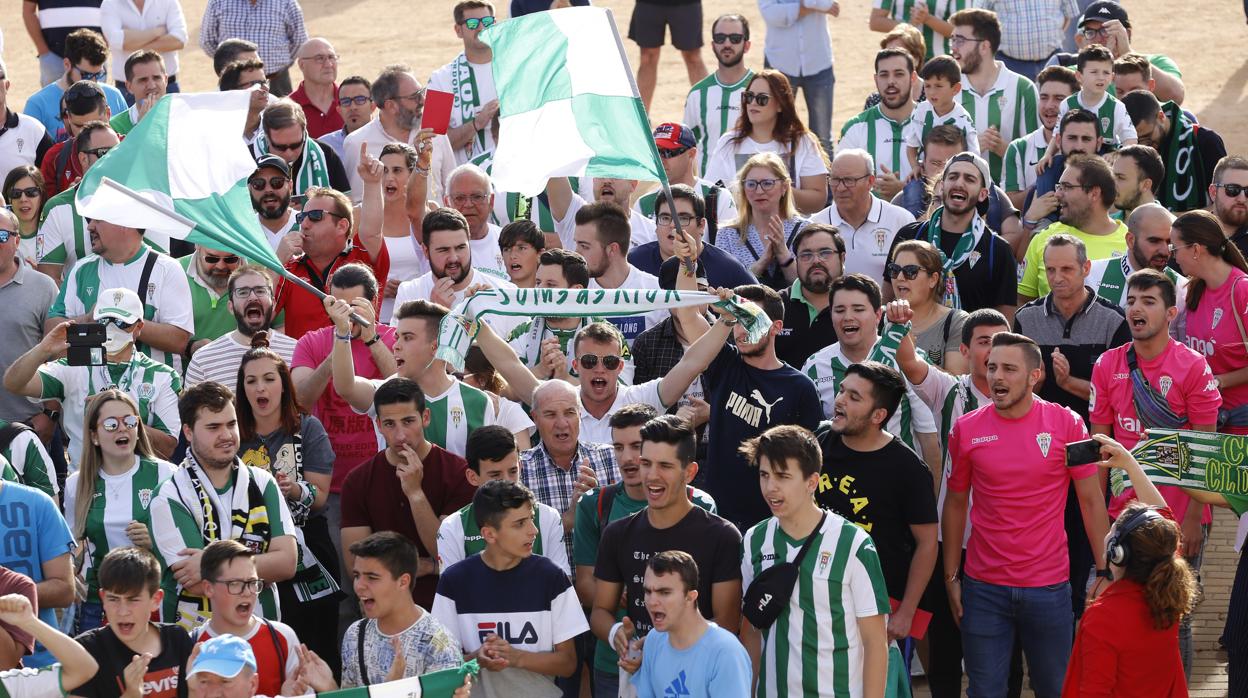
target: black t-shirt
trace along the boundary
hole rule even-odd
[[[789,365],[800,369],[813,354],[837,341],[832,322],[830,305],[811,317],[811,307],[801,297],[801,291],[799,287],[797,298],[793,297],[791,289],[781,292],[785,305],[784,324],[782,329],[775,339],[777,357]]]
[[[187,698],[187,686],[185,681],[186,663],[195,645],[187,631],[174,624],[153,623],[160,633],[161,653],[151,660],[144,678],[143,698]],[[73,695],[85,698],[120,698],[124,690],[124,672],[136,653],[124,644],[108,625],[81,634],[76,639],[98,662],[99,668],[95,676],[85,684],[72,691]]]
[[[1017,302],[1017,269],[1010,244],[994,233],[982,235],[968,260],[954,270],[963,311],[971,312],[983,308],[992,308],[1003,305],[1014,306]],[[921,231],[923,240],[929,240],[928,222],[917,222],[901,227],[894,238],[893,247],[905,240],[919,239]],[[951,255],[962,233],[952,233],[942,230],[939,246],[946,256]],[[889,260],[894,258],[890,249]]]
[[[787,364],[773,370],[758,369],[745,364],[734,345],[726,345],[703,373],[702,380],[710,410],[707,457],[700,486],[716,499],[719,514],[743,531],[771,515],[759,490],[757,474],[737,451],[741,442],[779,424],[797,424],[813,431],[824,416],[816,387],[811,379]]]
[[[822,476],[816,498],[820,506],[833,511],[866,530],[875,542],[889,594],[900,601],[904,595],[910,564],[916,545],[910,526],[938,523],[936,501],[931,473],[925,463],[897,437],[882,449],[868,453],[856,451],[845,445],[839,435],[831,432],[829,422],[823,422],[817,432],[823,455]]]
[[[645,607],[643,582],[647,560],[656,553],[668,550],[680,550],[692,556],[699,568],[699,608],[704,617],[713,620],[712,584],[741,579],[741,536],[730,522],[695,506],[676,524],[663,530],[651,527],[646,509],[613,522],[603,530],[593,576],[606,582],[624,584],[628,615],[642,632],[652,629],[651,620]]]

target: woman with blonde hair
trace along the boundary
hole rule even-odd
[[[78,610],[78,633],[102,626],[103,618],[97,576],[98,567],[110,549],[134,545],[149,549],[153,546],[148,530],[148,508],[159,483],[173,474],[174,466],[155,455],[135,401],[126,392],[108,388],[88,399],[85,411],[83,449],[78,470],[66,480],[64,506],[65,517],[83,556],[80,572],[85,578],[86,594]]]
[[[809,221],[799,216],[795,206],[793,186],[783,161],[774,153],[766,152],[752,155],[736,175],[734,188],[739,219],[718,231],[714,244],[733,256],[763,283],[777,290],[785,289],[796,277],[795,258],[791,249],[791,243],[798,230]]]
[[[956,375],[967,373],[969,368],[966,357],[959,352],[963,326],[968,315],[965,311],[946,304],[948,292],[948,278],[944,270],[944,255],[929,242],[908,239],[894,248],[893,261],[886,265],[886,275],[892,286],[895,298],[908,301],[913,311],[912,332],[916,346],[926,352],[928,362]]]

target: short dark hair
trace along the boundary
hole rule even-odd
[[[1075,72],[1066,67],[1058,65],[1054,65],[1045,68],[1038,74],[1036,82],[1038,87],[1048,82],[1055,81],[1065,84],[1071,88],[1072,92],[1076,92],[1080,89]]]
[[[539,253],[546,249],[545,235],[532,220],[526,218],[511,221],[502,228],[499,234],[499,246],[501,250],[506,251],[520,243],[527,244]]]
[[[1066,167],[1077,169],[1080,179],[1080,184],[1086,187],[1099,187],[1101,193],[1100,200],[1103,206],[1108,209],[1114,204],[1117,189],[1112,170],[1102,157],[1094,154],[1077,154],[1066,160]]]
[[[1082,72],[1088,62],[1098,62],[1109,63],[1112,71],[1114,60],[1113,55],[1108,48],[1100,44],[1091,43],[1084,46],[1078,53],[1076,59],[1077,71]]]
[[[960,149],[959,152],[966,150],[967,144],[965,133],[957,126],[950,124],[941,124],[933,127],[923,137],[924,152],[930,144],[954,146]]]
[[[330,284],[331,288],[347,289],[359,286],[364,290],[363,297],[370,302],[375,300],[378,290],[378,282],[372,269],[364,264],[356,262],[342,265],[333,273]]]
[[[629,403],[610,415],[609,422],[610,429],[639,427],[654,419],[659,415],[658,411],[654,406],[644,403]]]
[[[414,403],[418,412],[424,412],[426,405],[425,395],[417,382],[413,380],[396,376],[390,378],[381,384],[375,391],[373,402],[374,408],[379,414],[381,406],[396,404]]]
[[[216,576],[220,571],[221,567],[238,558],[254,559],[256,553],[236,539],[224,539],[215,541],[205,547],[200,559],[200,575],[203,580],[216,581]]]
[[[995,327],[1000,326],[1009,329],[1010,324],[1002,313],[993,308],[980,308],[970,313],[965,320],[962,328],[961,341],[962,345],[970,346],[975,331],[981,327]]]
[[[371,85],[371,95],[375,105],[379,110],[383,107],[385,102],[398,98],[398,83],[401,75],[412,75],[410,67],[404,64],[393,64],[385,67]]]
[[[107,98],[100,84],[93,81],[78,81],[63,93],[61,100],[62,117],[66,114],[80,116],[105,112],[108,107]]]
[[[839,229],[831,225],[819,223],[814,223],[802,227],[794,237],[789,248],[795,252],[799,249],[806,238],[816,234],[828,234],[832,236],[833,240],[833,246],[839,254],[844,255],[846,251],[846,246],[843,239],[839,234]]]
[[[1152,78],[1152,71],[1151,66],[1146,55],[1132,52],[1122,55],[1114,61],[1114,65],[1113,72],[1115,76],[1120,75],[1129,75],[1136,74],[1141,75],[1142,79],[1146,82]]]
[[[258,52],[258,45],[250,41],[239,38],[231,38],[223,41],[219,44],[213,54],[213,68],[216,75],[220,76],[227,66],[235,61],[239,55],[249,52]]]
[[[75,138],[74,146],[77,151],[81,152],[89,148],[90,141],[94,133],[98,131],[110,131],[112,130],[108,122],[99,120],[93,120],[84,125]]]
[[[1097,134],[1100,135],[1099,125],[1099,121],[1096,115],[1092,111],[1077,107],[1066,111],[1061,117],[1058,128],[1058,133],[1061,134],[1065,132],[1067,125],[1072,123],[1089,124],[1097,129]]]
[[[486,460],[496,462],[517,450],[515,435],[506,427],[497,424],[481,426],[475,429],[468,435],[465,451],[465,457],[469,468],[479,475],[480,471],[480,460]]]
[[[726,20],[738,21],[742,24],[744,39],[748,41],[750,38],[750,27],[748,19],[743,15],[739,13],[729,13],[718,16],[712,23],[711,30],[713,34],[715,26],[721,21]]]
[[[358,85],[364,87],[370,94],[370,100],[371,98],[371,94],[372,82],[364,76],[358,75],[351,75],[340,82],[339,87],[340,91],[344,87],[350,85]]]
[[[1018,347],[1023,351],[1029,369],[1033,370],[1041,367],[1043,362],[1040,347],[1035,341],[1029,337],[1012,332],[1000,332],[993,335],[992,342],[992,348],[1013,346]]]
[[[268,269],[260,265],[248,262],[244,262],[237,267],[230,275],[227,284],[228,295],[231,300],[234,296],[234,292],[238,279],[247,275],[258,275],[265,279],[266,284],[272,292],[273,286],[272,278]]]
[[[379,159],[388,155],[398,154],[403,156],[404,166],[409,170],[414,169],[418,160],[418,156],[414,148],[407,143],[397,142],[392,142],[384,145],[378,157]]]
[[[757,468],[762,458],[766,457],[774,470],[787,470],[790,461],[795,462],[803,477],[807,478],[820,472],[822,468],[822,454],[818,441],[810,431],[798,425],[779,425],[768,429],[759,436],[747,440],[738,448],[739,452],[751,466]]]
[[[127,58],[124,64],[124,72],[125,80],[129,81],[133,79],[133,75],[134,67],[141,64],[151,62],[158,63],[161,68],[161,72],[165,73],[165,65],[162,55],[149,49],[139,49],[130,54]]]
[[[407,319],[417,319],[424,323],[427,331],[431,338],[436,338],[442,319],[449,314],[449,309],[434,302],[423,299],[418,299],[405,302],[395,308],[392,317],[392,324],[396,325],[399,321]]]
[[[109,59],[109,45],[101,33],[95,30],[87,28],[80,28],[68,34],[64,41],[64,58],[68,59],[71,65],[76,67],[79,62],[84,60],[93,65],[102,65]]]
[[[551,248],[543,251],[539,257],[539,266],[559,266],[566,281],[570,287],[577,286],[587,287],[590,279],[587,262],[584,257],[574,251],[561,248]]]
[[[575,213],[575,225],[595,224],[598,240],[605,247],[616,243],[622,255],[627,255],[630,248],[631,234],[631,225],[629,213],[621,206],[612,202],[594,202],[583,206]]]
[[[642,441],[668,444],[676,447],[676,456],[682,468],[686,467],[695,459],[697,446],[696,433],[688,421],[674,415],[665,414],[657,417],[645,423],[641,429]]]
[[[469,225],[464,215],[455,209],[447,207],[440,207],[426,214],[423,219],[421,232],[423,245],[428,249],[432,233],[442,231],[463,231],[467,238],[469,234]]]
[[[1177,293],[1175,284],[1169,277],[1153,268],[1146,268],[1135,271],[1127,277],[1127,291],[1133,289],[1144,291],[1155,288],[1159,289],[1163,301],[1168,308],[1177,306]]]
[[[213,412],[219,412],[225,409],[227,405],[232,405],[234,400],[234,394],[229,388],[220,383],[212,381],[205,381],[188,387],[180,395],[178,405],[179,417],[182,425],[193,428],[197,419],[200,408],[206,408]]]
[[[230,91],[238,89],[241,85],[241,76],[243,72],[254,70],[264,70],[265,66],[259,59],[234,60],[224,67],[219,75],[218,84],[219,91]]]
[[[522,507],[527,503],[532,506],[536,501],[534,494],[522,484],[505,480],[494,480],[482,484],[474,494],[472,502],[475,520],[479,528],[489,527],[497,529],[507,512]]]
[[[1133,144],[1121,148],[1118,152],[1118,157],[1130,157],[1144,176],[1151,181],[1150,191],[1154,195],[1159,193],[1164,183],[1165,173],[1165,166],[1157,150],[1150,146],[1139,144]]]
[[[852,364],[846,369],[845,376],[856,375],[870,382],[872,386],[873,409],[885,409],[886,415],[883,424],[887,424],[897,409],[906,391],[904,379],[896,369],[876,361],[866,361],[859,363]]]
[[[778,292],[767,286],[760,284],[739,285],[733,290],[736,294],[747,300],[751,301],[760,306],[772,322],[783,321],[785,314],[785,304]]]
[[[153,595],[160,587],[161,573],[160,563],[150,551],[134,546],[111,549],[105,556],[100,565],[97,574],[99,588],[104,591],[125,595],[143,591]]]
[[[480,9],[488,9],[491,13],[496,10],[491,2],[480,0],[461,0],[453,7],[453,16],[457,25],[464,21],[464,13],[469,10]]]
[[[970,27],[975,38],[987,41],[992,53],[996,53],[1000,47],[1002,31],[1000,22],[996,12],[979,8],[959,10],[948,19],[955,27],[962,26]]]
[[[699,571],[696,561],[689,553],[679,550],[669,550],[656,553],[647,560],[646,569],[652,572],[657,576],[676,574],[680,577],[686,593],[698,589],[699,581]]]
[[[573,340],[573,354],[579,354],[579,345],[582,340],[588,340],[604,343],[617,342],[622,352],[627,348],[627,340],[615,325],[605,320],[600,320],[589,323],[578,331]]]
[[[829,300],[833,301],[837,292],[844,290],[861,292],[867,296],[873,310],[879,310],[882,305],[882,298],[880,286],[876,281],[864,274],[855,272],[856,273],[845,274],[832,281],[829,292]]]
[[[1161,103],[1153,93],[1147,90],[1136,90],[1120,97],[1120,99],[1127,111],[1133,125],[1137,126],[1142,123],[1155,123],[1161,110]]]
[[[705,218],[706,206],[705,199],[691,187],[684,184],[677,183],[669,185],[673,200],[685,200],[690,202],[696,219],[701,219]],[[668,206],[668,199],[665,191],[659,188],[654,203],[654,214],[657,218],[660,213],[669,212]]]
[[[961,78],[961,69],[956,60],[946,55],[938,55],[927,61],[919,71],[919,75],[921,79],[943,78],[951,85],[960,84]]]
[[[902,58],[906,61],[907,68],[909,72],[914,72],[915,68],[914,57],[907,51],[900,48],[885,48],[878,51],[875,56],[874,63],[874,70],[878,73],[880,63],[884,60],[897,57]]]
[[[418,551],[414,543],[406,537],[394,531],[381,531],[372,534],[350,546],[348,551],[357,558],[377,559],[381,564],[396,580],[405,574],[415,580],[419,556]]]

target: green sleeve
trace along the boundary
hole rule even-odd
[[[1022,174],[1021,168],[1026,166],[1023,154],[1026,141],[1024,137],[1013,141],[1008,145],[1003,158],[1003,189],[1007,192],[1022,191]]]
[[[1167,73],[1181,80],[1183,76],[1181,71],[1176,63],[1168,56],[1161,54],[1150,54],[1148,58],[1149,63],[1154,67]]]
[[[63,359],[56,362],[45,364],[37,369],[37,374],[41,381],[41,389],[40,398],[46,400],[54,399],[59,400],[64,400],[66,396],[65,386],[58,368],[66,366]]]
[[[266,508],[269,512],[270,534],[270,540],[285,535],[294,535],[294,530],[288,530],[287,522],[290,515],[288,511],[284,512],[285,503],[275,479],[270,479],[264,490],[263,496]]]
[[[1224,499],[1237,516],[1242,516],[1248,509],[1248,496],[1233,495],[1227,494],[1223,494]]]
[[[573,533],[573,566],[593,566],[596,562],[598,547],[601,535],[598,521],[597,506],[601,488],[586,493],[578,502]]]

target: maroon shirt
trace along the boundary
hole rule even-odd
[[[434,557],[434,553],[427,550],[420,540],[409,503],[403,492],[395,467],[389,463],[384,451],[352,470],[344,482],[341,493],[341,524],[343,528],[368,527],[372,532],[395,531],[414,541],[422,557]],[[471,502],[475,489],[466,479],[467,460],[432,444],[429,454],[422,459],[424,470],[422,489],[435,515],[440,517],[453,514]],[[438,578],[435,574],[418,578],[413,586],[413,599],[425,609],[431,608]]]
[[[39,612],[36,583],[29,577],[0,565],[0,596],[16,593],[27,597],[31,604],[33,612],[37,618]],[[34,653],[35,641],[33,635],[10,624],[0,621],[0,629],[8,633],[16,643],[24,648],[23,656]],[[0,667],[0,670],[14,668],[12,667]]]
[[[309,137],[316,139],[343,128],[344,122],[337,108],[338,92],[337,84],[333,86],[333,97],[328,112],[322,112],[315,104],[310,101],[305,89],[305,83],[301,82],[298,88],[290,95],[291,99],[301,106],[305,115]]]

